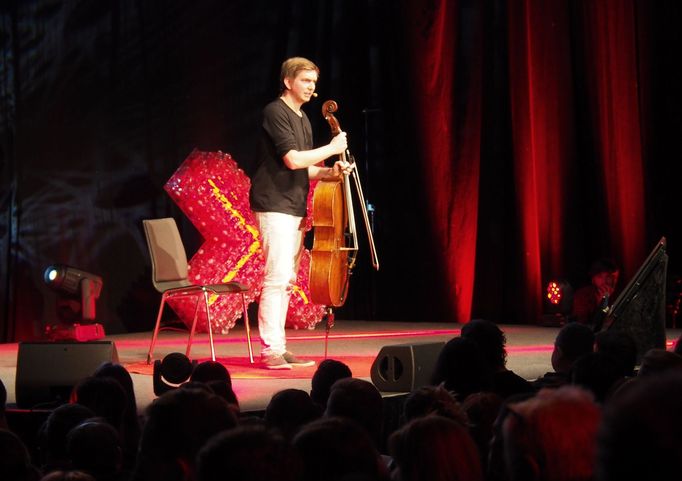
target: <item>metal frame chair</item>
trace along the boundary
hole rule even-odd
[[[206,310],[206,319],[211,351],[211,359],[215,362],[215,351],[213,338],[211,316],[208,299],[209,293],[217,295],[234,294],[240,294],[242,299],[243,315],[247,338],[250,362],[254,363],[245,293],[249,291],[249,286],[236,282],[230,282],[222,284],[200,285],[192,284],[188,278],[188,265],[185,249],[174,218],[144,219],[143,224],[152,264],[152,281],[154,286],[162,295],[155,326],[147,358],[147,364],[151,364],[164,307],[168,298],[192,296],[196,297],[196,303],[194,316],[187,343],[186,356],[189,357],[197,321],[200,300],[203,296]]]

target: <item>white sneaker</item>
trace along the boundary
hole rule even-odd
[[[292,369],[292,365],[281,355],[273,355],[269,356],[263,356],[261,359],[262,364],[266,369],[275,370],[288,370]]]
[[[314,366],[316,363],[312,360],[305,360],[297,358],[293,353],[286,351],[282,356],[285,362],[286,362],[292,366],[299,367],[307,367]]]

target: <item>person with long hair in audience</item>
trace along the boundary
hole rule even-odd
[[[216,394],[207,386],[202,383],[191,383],[165,393],[153,401],[146,409],[146,420],[143,427],[136,465],[131,481],[183,481],[194,476],[196,454],[208,439],[222,431],[234,428],[237,424],[237,420],[227,401]]]
[[[338,481],[347,480],[370,481],[384,481],[388,479],[388,471],[374,443],[366,429],[350,418],[334,417],[324,417],[305,425],[293,439],[293,445],[301,457],[303,464],[303,474],[300,481]]]
[[[210,438],[197,455],[197,481],[299,481],[302,470],[301,461],[297,453],[286,439],[277,432],[267,429],[263,426],[251,425],[238,427],[220,433]]]
[[[124,467],[131,470],[134,466],[137,449],[139,442],[141,429],[133,383],[131,375],[125,367],[118,363],[106,362],[99,366],[93,375],[95,377],[105,377],[113,379],[119,383],[124,390],[126,397],[126,407],[122,417],[121,435],[124,447]]]
[[[477,448],[466,427],[457,422],[442,416],[432,414],[412,420],[389,437],[389,451],[396,465],[391,477],[395,481],[483,481],[483,475]]]
[[[461,337],[473,341],[480,350],[484,361],[492,372],[492,390],[503,398],[520,393],[536,392],[530,382],[515,373],[507,367],[506,335],[494,322],[483,319],[474,319],[465,324],[461,330]]]
[[[40,478],[40,472],[33,464],[28,449],[21,439],[14,433],[8,430],[0,429],[0,479],[8,481],[38,481]]]
[[[589,481],[593,480],[598,427],[601,420],[601,410],[589,392],[576,386],[565,386],[555,389],[544,389],[534,396],[510,406],[502,427],[504,458],[509,481]]]
[[[447,342],[438,355],[431,380],[432,385],[443,385],[445,389],[453,393],[457,400],[461,402],[468,396],[473,393],[492,390],[492,373],[490,367],[484,360],[480,350],[473,341],[460,337],[455,337]]]

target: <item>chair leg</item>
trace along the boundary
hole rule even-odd
[[[158,312],[154,330],[148,353],[147,360],[147,364],[150,365],[153,357],[153,350],[154,350],[158,334],[160,327],[160,323],[166,298],[165,293],[162,293],[161,301]]]
[[[250,326],[247,308],[245,297],[243,291],[241,295],[243,311],[243,316],[245,327],[247,339],[248,346],[249,358],[252,365],[254,363],[253,352],[250,333]]]
[[[211,315],[210,312],[208,298],[208,292],[204,287],[203,291],[206,310],[207,328],[209,337],[209,341],[211,350],[211,357],[212,361],[216,361],[212,329]]]
[[[196,297],[195,310],[192,324],[189,335],[186,350],[186,357],[190,358],[190,352],[193,341],[194,334],[196,327],[198,315],[198,310],[200,299],[198,295],[194,297]]]

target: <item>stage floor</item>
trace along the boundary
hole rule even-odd
[[[370,379],[370,366],[383,346],[388,345],[446,341],[459,334],[460,325],[449,323],[405,323],[346,321],[337,321],[329,336],[328,357],[340,360],[349,365],[355,377]],[[310,391],[310,382],[316,367],[299,368],[289,371],[269,371],[258,367],[259,339],[256,328],[251,331],[256,365],[250,365],[245,332],[239,325],[227,335],[214,335],[217,360],[226,365],[232,376],[234,389],[238,397],[243,412],[262,411],[267,405],[272,395],[281,389],[294,388]],[[550,358],[558,328],[533,326],[500,325],[507,337],[508,367],[526,379],[533,379],[551,370]],[[107,336],[105,340],[115,342],[120,363],[128,368],[133,378],[138,405],[141,411],[154,399],[151,367],[145,364],[151,333],[146,332]],[[325,326],[318,325],[315,330],[287,330],[288,348],[300,357],[311,358],[319,362],[324,359]],[[0,376],[7,389],[9,405],[15,403],[15,382],[18,344],[0,344]],[[187,333],[163,330],[159,336],[154,357],[160,359],[170,352],[185,352]],[[211,358],[207,334],[200,334],[195,337],[190,358],[202,361]],[[679,336],[681,329],[667,331],[668,344]]]

